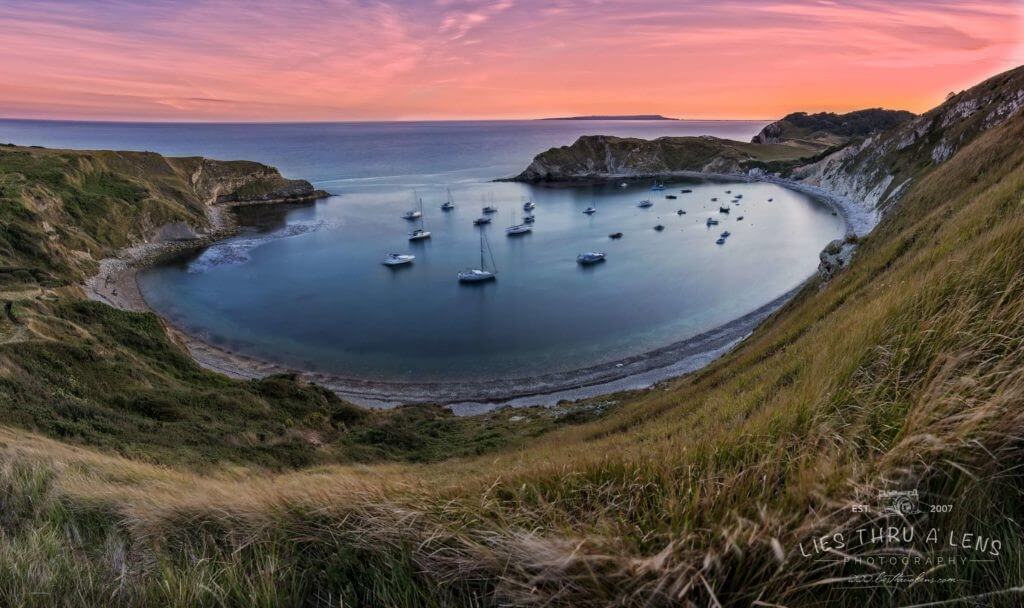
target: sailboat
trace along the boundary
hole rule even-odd
[[[449,211],[454,209],[455,205],[453,201],[453,198],[451,194],[450,187],[447,190],[447,200],[442,204],[441,209],[444,211]]]
[[[418,219],[422,217],[421,205],[420,203],[420,207],[416,209],[410,210],[404,213],[402,217],[407,220],[414,220]],[[414,191],[414,201],[416,200],[417,196]]]
[[[489,245],[486,240],[486,236],[483,230],[480,233],[480,267],[468,269],[462,271],[458,273],[458,280],[462,283],[477,283],[489,281],[495,279],[497,270],[493,260],[493,254],[490,254],[493,271],[487,269],[485,254],[485,245],[488,253],[491,253]]]
[[[422,197],[419,200],[419,208],[417,212],[419,216],[419,227],[409,234],[409,241],[417,241],[431,238],[431,232],[425,230],[422,215]]]
[[[506,234],[509,236],[515,236],[525,234],[531,232],[532,228],[528,224],[524,223],[516,224],[506,228]],[[513,212],[513,222],[515,222],[515,212]]]
[[[582,213],[584,214],[591,215],[595,213],[596,213],[597,209],[596,208],[596,202],[595,205],[587,207]]]

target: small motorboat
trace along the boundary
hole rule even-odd
[[[497,208],[493,206],[487,205],[482,208],[482,212],[485,214],[492,214],[497,212],[498,210]]]
[[[712,198],[711,199],[712,202],[717,202],[718,200],[718,198],[716,197],[714,197]]]
[[[589,265],[605,261],[607,255],[603,252],[586,252],[578,255],[577,262],[582,265]]]
[[[735,197],[737,199],[742,199],[743,197],[743,195],[741,194],[736,194]]]
[[[708,218],[706,222],[708,226],[718,225],[719,223],[720,222],[716,219],[712,218]]]
[[[422,217],[422,212],[418,210],[411,210],[404,213],[402,217],[407,220],[414,220],[418,219]]]
[[[531,201],[528,201],[524,203],[523,208],[525,211],[530,211],[536,208],[536,204]]]
[[[680,210],[677,210],[677,215],[681,216],[682,215],[686,214],[686,211],[682,209],[678,209]]]
[[[719,212],[727,214],[730,213],[730,208],[726,206],[720,206],[719,208]]]
[[[398,266],[411,263],[415,259],[415,255],[407,254],[390,253],[385,258],[382,263],[387,266]]]
[[[614,239],[618,239],[622,238],[623,234],[622,232],[614,232],[616,233],[611,233],[608,238]]]
[[[654,225],[654,230],[659,232],[664,230],[664,226],[660,224],[655,226]]]
[[[595,213],[597,211],[595,207],[590,206],[585,209],[582,213],[584,214],[591,215]]]
[[[685,194],[692,193],[692,189],[683,189],[682,188],[681,193]]]
[[[665,198],[668,199],[674,200],[678,198],[676,195],[673,195],[669,194],[671,195],[666,195]]]
[[[726,240],[725,238],[721,238],[721,237],[716,240],[716,244],[721,245],[725,244]]]
[[[473,221],[473,224],[477,226],[483,225],[490,224],[492,220],[488,217],[479,217]]]
[[[773,198],[769,198],[768,197],[767,202],[773,202]]]
[[[728,238],[732,234],[727,230],[720,234],[720,237],[724,238]]]
[[[726,190],[725,193],[727,194],[731,194],[731,190]]]
[[[516,236],[526,234],[532,231],[532,229],[529,225],[523,224],[518,224],[506,228],[506,234],[509,236]]]
[[[744,216],[739,216],[738,218],[737,216],[737,221],[740,221],[744,219]]]
[[[621,188],[626,188],[628,187],[628,183],[626,182],[621,182],[619,186]]]
[[[653,191],[661,191],[665,190],[665,185],[660,183],[657,183],[651,187],[652,192]]]
[[[649,200],[644,200],[637,204],[639,208],[649,208],[653,206],[653,202]]]
[[[532,215],[528,215],[523,218],[523,222],[526,224],[533,224],[535,221],[535,217]]]

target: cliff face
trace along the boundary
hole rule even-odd
[[[147,152],[70,151],[0,145],[0,285],[61,284],[78,280],[95,271],[97,261],[128,245],[151,239],[180,239],[193,237],[211,227],[212,205],[222,203],[264,202],[312,199],[326,195],[304,180],[285,180],[275,168],[248,161],[218,161],[201,158],[170,158]]]
[[[1001,125],[1024,109],[1024,66],[999,75],[953,97],[934,109],[894,128],[861,140],[813,162],[796,165],[782,172],[781,177],[819,188],[876,214],[884,213],[920,176],[946,161],[958,151],[994,127]]]

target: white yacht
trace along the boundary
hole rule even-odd
[[[585,209],[582,213],[584,214],[591,215],[595,213],[597,211],[595,207],[591,206]]]
[[[422,212],[418,210],[411,210],[404,213],[402,217],[407,220],[414,220],[418,219],[422,217]]]
[[[536,208],[536,204],[532,202],[532,200],[524,203],[523,208],[526,211],[530,211]]]
[[[491,218],[486,216],[482,216],[474,220],[473,224],[478,226],[482,225],[491,224]]]
[[[607,255],[603,252],[585,252],[578,255],[577,262],[582,265],[589,265],[605,261]]]
[[[387,266],[397,266],[409,264],[415,259],[415,255],[407,254],[390,253],[385,258],[382,263]]]
[[[490,249],[487,243],[484,231],[481,231],[480,246],[480,267],[468,269],[462,271],[458,273],[458,280],[462,283],[477,283],[489,281],[496,279],[496,269],[493,262],[493,255],[491,255],[491,259],[493,270],[488,269],[486,264],[485,249],[490,254]]]
[[[483,207],[482,212],[485,214],[492,214],[497,212],[498,210],[496,207],[489,205]]]

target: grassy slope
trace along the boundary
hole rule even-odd
[[[121,248],[151,236],[162,225],[180,221],[199,228],[208,224],[204,208],[222,194],[234,199],[255,199],[303,182],[284,179],[275,169],[248,161],[213,161],[196,157],[170,158],[146,152],[74,151],[0,145],[0,290],[39,286],[49,287],[78,281],[95,272],[97,260]],[[218,190],[216,186],[227,184],[228,190]]]
[[[3,436],[6,508],[0,556],[0,599],[38,605],[431,605],[511,603],[571,605],[674,605],[680,602],[785,605],[899,605],[1010,589],[1022,585],[1024,484],[1021,474],[1024,373],[1024,153],[1024,118],[1020,115],[964,144],[946,163],[921,170],[893,213],[863,242],[853,265],[822,289],[809,288],[732,353],[700,373],[631,399],[600,421],[541,437],[523,450],[420,466],[325,467],[262,479],[245,470],[203,476],[151,467],[79,450],[13,431]],[[1005,543],[1000,559],[963,568],[953,584],[848,589],[822,581],[847,571],[803,558],[796,547],[807,538],[867,523],[846,508],[885,487],[918,488],[927,502],[953,500],[952,514],[912,516],[919,525],[995,536]],[[1018,605],[1021,596],[1005,593],[983,599],[992,605]]]

